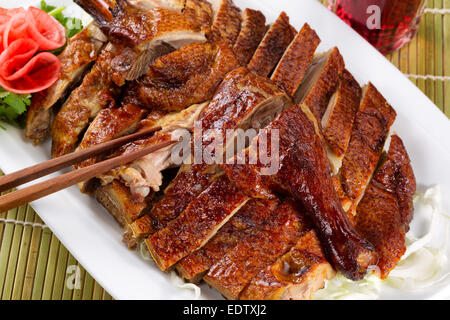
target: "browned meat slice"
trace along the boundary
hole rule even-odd
[[[77,3],[93,16],[102,30],[114,44],[130,48],[126,55],[116,62],[111,64],[111,68],[120,73],[121,77],[113,80],[119,85],[123,85],[124,80],[134,80],[145,74],[150,64],[161,55],[161,50],[166,54],[171,49],[177,49],[187,44],[206,41],[205,34],[200,25],[192,21],[182,13],[175,10],[160,8],[146,10],[132,5],[125,0],[117,0],[117,5],[111,10],[100,10],[97,5],[100,0],[76,0]]]
[[[304,103],[310,108],[318,121],[320,123],[328,105],[330,98],[335,91],[341,74],[344,70],[345,66],[343,58],[336,47],[331,50],[323,54],[318,55],[314,60],[307,72],[301,85],[295,94],[294,102],[299,104]]]
[[[181,276],[191,282],[196,283],[200,281],[204,274],[226,254],[234,248],[239,242],[243,241],[249,236],[254,235],[266,226],[278,204],[278,200],[250,200],[238,213],[234,215],[226,225],[221,229],[217,233],[204,247],[192,253],[177,264],[176,267]]]
[[[208,37],[210,30],[213,16],[212,7],[210,3],[205,0],[186,0],[185,8],[183,12],[191,21],[195,21],[198,24]]]
[[[211,33],[209,39],[212,42],[222,41],[226,41],[229,45],[233,46],[237,39],[239,35],[241,27],[241,10],[235,6],[232,0],[212,0],[213,15],[214,13],[213,22],[211,28]]]
[[[74,90],[57,115],[54,120],[51,131],[52,139],[52,157],[58,157],[73,151],[78,141],[79,136],[89,123],[101,110],[109,105],[114,106],[116,98],[119,92],[119,88],[112,83],[112,72],[110,66],[111,62],[114,58],[117,48],[109,44],[102,52],[91,70],[85,77],[80,87]]]
[[[181,165],[181,163],[173,163],[171,155],[173,150],[178,147],[178,143],[161,149],[135,161],[129,164],[123,165],[99,177],[104,184],[116,179],[123,181],[131,190],[136,201],[144,198],[150,193],[151,189],[158,192],[162,182],[162,171],[172,167]],[[166,115],[155,121],[148,121],[147,125],[151,122],[153,127],[162,127],[162,130],[156,133],[153,136],[136,141],[122,148],[115,153],[117,155],[129,153],[155,144],[160,142],[178,138],[186,133],[186,130],[192,131],[195,123],[200,113],[208,103],[194,105],[189,108],[177,113],[171,113]]]
[[[148,205],[147,202],[134,202],[131,196],[130,189],[118,181],[114,181],[110,184],[105,186],[101,186],[95,189],[94,194],[95,198],[106,208],[122,227],[125,227],[137,219]],[[152,196],[151,194],[146,200],[151,200]]]
[[[292,96],[294,95],[301,84],[308,69],[313,60],[315,52],[320,42],[320,39],[313,29],[306,23],[292,42],[286,51],[280,62],[276,68],[271,78],[275,83],[287,93]]]
[[[130,225],[130,230],[133,234],[129,236],[129,241],[137,242],[166,227],[170,222],[178,217],[195,198],[199,195],[216,179],[224,173],[218,167],[199,165],[183,165],[176,177],[165,190],[163,198],[155,204],[149,214],[144,215],[134,223]]]
[[[353,203],[353,210],[357,206],[375,170],[378,163],[392,124],[393,124],[396,117],[395,111],[373,85],[369,84],[363,91],[363,97],[361,105],[356,117],[349,146],[342,162],[342,166],[339,172],[339,177],[345,192]]]
[[[146,110],[138,106],[129,104],[118,108],[109,108],[101,110],[94,120],[92,122],[85,134],[77,150],[82,150],[90,147],[99,144],[112,140],[133,132],[138,129],[140,120],[145,116]],[[75,168],[79,168],[91,165],[98,161],[99,157],[93,157],[74,166]]]
[[[325,280],[330,280],[335,276],[335,272],[325,258],[320,242],[314,230],[311,230],[302,236],[295,246],[287,253],[274,263],[263,270],[256,276],[252,279],[250,283],[240,295],[240,300],[310,300],[315,292],[325,286]]]
[[[146,240],[147,247],[159,268],[163,271],[167,270],[180,260],[206,244],[227,221],[247,202],[249,198],[238,191],[234,185],[230,183],[227,177],[223,175],[216,180],[202,193],[193,201],[189,205],[182,213],[165,228],[159,231]]]
[[[290,99],[275,85],[267,79],[256,76],[244,68],[239,68],[228,74],[218,89],[215,96],[208,106],[204,108],[198,118],[202,131],[196,134],[203,137],[202,141],[204,150],[215,142],[214,138],[206,135],[209,130],[213,130],[220,135],[226,136],[226,130],[247,129],[251,128],[258,129],[263,127],[291,105]],[[204,191],[209,184],[211,176],[201,173],[208,167],[206,162],[202,165],[185,166],[186,172],[171,183],[176,192],[172,194],[167,192],[158,209],[152,210],[152,225],[145,228],[142,224],[135,227],[137,238],[149,233],[141,231],[156,232],[152,231],[155,225],[164,227],[182,212],[172,206],[181,203],[185,207],[200,193]],[[225,155],[234,154],[235,149],[228,151],[227,144],[232,145],[232,141],[227,141],[226,147],[222,149],[212,150],[210,160],[218,159],[220,161]],[[142,218],[143,224],[148,223],[150,219]],[[185,180],[184,175],[190,180]]]
[[[134,6],[147,10],[158,8],[164,8],[179,11],[177,12],[182,12],[185,6],[186,1],[184,0],[128,0],[128,2]],[[95,0],[93,1],[97,1],[99,0]]]
[[[217,88],[227,73],[237,68],[239,64],[236,59],[231,48],[223,42],[219,43],[193,44],[185,46],[179,50],[158,59],[155,62],[150,68],[146,75],[137,81],[137,93],[144,106],[153,110],[172,111],[180,111],[194,104],[202,103],[212,98]]]
[[[412,218],[413,212],[412,198],[416,190],[416,184],[414,175],[407,152],[401,140],[397,135],[392,136],[390,149],[388,154],[375,174],[364,195],[357,209],[357,214],[355,218],[356,226],[357,230],[375,246],[379,256],[378,266],[381,273],[380,275],[383,280],[388,276],[391,270],[395,268],[406,250],[405,241],[405,234],[409,229],[409,224]]]
[[[238,299],[241,293],[254,276],[255,276],[262,270],[273,263],[293,247],[302,234],[308,227],[303,215],[298,209],[293,201],[288,200],[279,206],[274,212],[265,229],[253,236],[251,236],[240,242],[216,264],[212,267],[204,279],[207,283],[215,288],[228,299]]]
[[[285,12],[284,11],[270,28],[263,39],[248,65],[248,68],[252,71],[263,77],[268,77],[279,62],[289,45],[292,41],[297,33],[295,29],[290,25],[289,18]]]
[[[333,172],[333,174],[337,174],[342,164],[342,160],[347,150],[350,140],[355,118],[360,106],[362,93],[361,89],[358,83],[348,71],[344,70],[340,79],[337,90],[332,97],[325,113],[322,119],[322,123],[323,135],[327,143],[328,149],[328,155]]]
[[[118,138],[136,131],[139,125],[139,121],[144,117],[146,110],[135,105],[126,105],[119,108],[110,108],[104,109],[98,114],[89,127],[84,136],[77,150],[81,150]],[[85,167],[93,164],[102,159],[102,156],[97,156],[84,161],[74,166],[75,169]],[[90,181],[87,181],[79,184],[79,187],[82,192],[85,192]]]
[[[316,227],[328,258],[333,262],[334,267],[340,271],[347,277],[353,279],[361,279],[366,273],[368,268],[376,259],[372,246],[357,233],[349,220],[340,203],[334,188],[323,139],[320,134],[320,130],[313,114],[306,105],[293,107],[282,113],[280,117],[259,133],[259,137],[253,141],[251,147],[238,155],[234,162],[243,164],[223,165],[229,178],[250,196],[263,198],[272,197],[275,191],[285,193],[293,197],[302,203]],[[268,141],[267,149],[271,150],[272,133],[279,139],[278,165],[268,164],[262,164],[260,160],[255,164],[248,164],[249,153],[257,155],[255,159],[262,158],[258,153],[258,146],[261,141]]]
[[[97,57],[101,49],[108,39],[95,24],[91,23],[82,31],[69,40],[66,47],[58,57],[61,62],[62,69],[58,80],[51,87],[40,93],[33,95],[30,107],[27,115],[26,136],[36,144],[40,143],[48,137],[50,133],[51,122],[53,114],[51,109],[64,99],[70,89],[79,83]]]
[[[257,48],[264,36],[266,31],[266,19],[264,15],[259,11],[250,9],[246,9],[243,13],[242,23],[242,27],[239,35],[234,46],[233,50],[239,62],[242,66],[246,66],[254,54]]]
[[[224,148],[227,159],[229,154],[234,155],[235,151],[233,147],[230,151],[228,146],[233,145],[234,140],[237,136],[237,131],[232,138],[227,136],[227,130],[248,129],[258,129],[264,127],[274,119],[284,110],[292,105],[290,98],[281,90],[269,80],[265,78],[257,76],[244,67],[241,67],[228,74],[217,91],[213,99],[210,103],[202,112],[199,118],[202,130],[206,134],[202,134],[203,152],[205,155],[207,147],[214,144],[215,138],[207,135],[209,130],[214,130],[214,136],[218,136],[227,137],[226,143]],[[224,155],[211,153],[212,157],[220,160]]]

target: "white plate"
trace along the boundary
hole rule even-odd
[[[444,210],[450,212],[450,122],[428,98],[399,71],[355,32],[319,3],[313,0],[294,1],[290,0],[234,0],[242,8],[248,7],[262,10],[269,20],[273,22],[282,10],[287,12],[296,28],[300,28],[307,21],[317,32],[323,41],[319,50],[324,51],[337,44],[344,57],[348,68],[362,84],[372,81],[395,108],[398,114],[394,129],[404,140],[410,154],[419,186],[423,187],[441,184],[444,195]],[[190,293],[176,288],[169,281],[169,277],[141,258],[137,253],[129,251],[121,242],[122,231],[117,224],[95,200],[80,193],[76,186],[32,203],[34,209],[66,247],[94,278],[116,299],[182,299],[191,297]],[[23,132],[7,125],[7,131],[0,130],[0,167],[6,174],[22,168],[48,159],[49,151],[49,144],[36,148],[25,139]],[[382,292],[381,298],[390,299],[399,299],[450,298],[450,288],[434,287],[427,290],[408,292],[388,290]],[[13,7],[39,3],[32,0],[0,0],[0,6]],[[81,16],[85,14],[69,0],[48,0],[49,4],[66,4],[74,15]],[[221,298],[217,292],[202,285],[202,298]],[[443,233],[435,235],[438,239]]]

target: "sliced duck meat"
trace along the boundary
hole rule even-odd
[[[391,141],[390,149],[366,190],[365,194],[358,206],[355,221],[356,228],[360,234],[370,241],[375,247],[379,257],[378,265],[380,272],[380,278],[385,279],[393,268],[395,268],[406,250],[405,235],[409,228],[409,224],[412,218],[413,210],[413,204],[412,200],[416,190],[416,182],[407,152],[400,138],[394,134]]]
[[[108,39],[95,24],[91,23],[82,31],[70,39],[66,47],[58,57],[61,62],[61,71],[58,80],[49,88],[42,92],[33,95],[32,101],[27,114],[26,132],[26,136],[36,144],[39,144],[49,136],[53,113],[51,109],[66,97],[68,91],[80,82],[92,64],[97,58],[100,51]]]
[[[355,118],[360,106],[361,101],[362,91],[358,83],[348,71],[344,69],[336,91],[330,100],[328,107],[322,119],[322,123],[323,135],[326,141],[328,154],[333,173],[336,175],[341,167],[343,158],[347,150],[350,140]]]
[[[395,111],[373,85],[371,83],[363,89],[363,97],[360,108],[356,116],[348,148],[339,171],[339,178],[342,184],[344,191],[352,202],[353,210],[357,206],[377,166],[392,125],[395,121],[396,115]]]
[[[173,163],[171,154],[179,144],[175,144],[161,149],[135,161],[129,164],[123,165],[101,176],[100,179],[106,184],[113,180],[118,179],[124,182],[131,190],[134,196],[135,201],[145,198],[149,194],[151,190],[158,191],[163,181],[162,171],[171,167],[181,165],[181,163]],[[177,113],[168,114],[157,121],[153,122],[153,127],[162,127],[162,129],[149,138],[144,138],[129,144],[119,150],[117,154],[125,154],[165,141],[184,137],[185,133],[193,130],[194,124],[202,110],[206,107],[207,103],[194,105],[189,108]]]
[[[250,61],[248,67],[250,70],[263,77],[268,77],[277,65],[297,33],[296,29],[290,25],[289,18],[285,12],[282,13],[273,25],[269,29]]]
[[[278,65],[273,73],[271,80],[273,81],[289,95],[294,96],[297,90],[301,84],[308,69],[313,60],[315,52],[320,42],[320,39],[313,29],[312,30],[308,24],[305,24],[287,49]]]
[[[234,185],[230,183],[227,177],[223,175],[212,183],[210,186],[193,201],[188,206],[176,219],[169,223],[167,227],[154,234],[145,241],[148,249],[159,268],[163,271],[167,270],[180,260],[205,245],[230,218],[247,202],[249,198],[238,191]]]
[[[102,204],[123,228],[140,217],[143,211],[148,207],[148,203],[152,198],[153,194],[147,197],[148,202],[144,201],[138,202],[133,201],[132,196],[128,187],[118,181],[113,181],[112,183],[105,186],[100,186],[95,189],[93,193],[98,202]]]
[[[279,204],[279,200],[250,200],[217,233],[204,247],[192,253],[182,260],[176,265],[176,269],[181,276],[190,282],[198,283],[206,272],[221,259],[224,255],[230,251],[240,242],[262,230],[269,223],[272,213]]]
[[[227,298],[235,300],[239,298],[241,293],[250,282],[259,272],[275,262],[295,245],[299,237],[304,233],[306,228],[308,228],[303,215],[293,201],[287,200],[274,211],[265,229],[253,236],[249,236],[245,240],[241,241],[217,263],[212,267],[204,278],[207,283],[216,289]]]
[[[219,163],[229,156],[231,157],[239,150],[235,150],[235,140],[239,139],[237,129],[258,129],[264,127],[274,119],[284,110],[292,105],[288,96],[267,79],[254,75],[245,68],[240,68],[233,71],[226,76],[209,105],[203,109],[198,118],[201,132],[194,132],[194,140],[196,136],[200,138],[200,151],[202,155],[207,148],[219,141],[221,137],[227,137],[221,147],[207,153],[210,160],[218,160]],[[143,224],[148,223],[151,219],[141,218],[143,223],[136,227],[138,238],[147,235],[140,230],[153,230],[155,226],[165,227],[167,223],[176,218],[181,212],[173,204],[181,203],[184,208],[198,195],[206,189],[212,181],[210,180],[215,174],[216,170],[214,165],[209,168],[215,173],[212,175],[203,173],[208,166],[208,162],[201,161],[197,164],[184,166],[184,170],[172,183],[174,193],[166,191],[165,197],[151,212],[153,226],[144,227]],[[227,136],[227,130],[233,130],[233,135]],[[209,132],[215,133],[209,136]],[[188,182],[185,177],[189,177]]]
[[[239,62],[242,66],[246,66],[250,61],[263,38],[267,30],[266,25],[266,19],[264,15],[259,11],[250,9],[246,9],[242,14],[242,27],[238,37],[234,45],[233,50]]]
[[[235,6],[232,0],[211,0],[213,11],[213,22],[211,28],[211,32],[209,38],[211,42],[223,41],[227,42],[230,46],[234,45],[239,35],[241,28],[241,10]]]
[[[343,209],[334,188],[325,148],[317,121],[307,105],[293,106],[284,112],[255,138],[250,147],[236,156],[232,164],[223,165],[226,173],[232,182],[236,184],[247,194],[253,197],[264,198],[273,198],[276,191],[290,195],[301,202],[316,228],[328,258],[339,271],[350,279],[360,279],[364,277],[368,268],[376,259],[373,246],[356,232]],[[271,161],[264,164],[259,160],[254,164],[249,164],[249,155],[254,154],[253,159],[265,159],[258,150],[260,144],[267,144],[267,150],[272,150],[272,134],[277,138],[279,149],[274,158],[279,160],[278,166]]]
[[[128,0],[128,2],[132,5],[142,9],[149,10],[157,8],[162,8],[174,10],[180,12],[182,12],[185,7],[186,1],[187,0]],[[114,7],[116,6],[111,6]]]
[[[336,273],[325,258],[320,242],[314,230],[311,230],[300,237],[300,239],[294,247],[287,253],[280,258],[273,264],[260,271],[251,281],[240,295],[240,300],[310,300],[315,292],[325,286],[325,281],[333,278]]]
[[[52,140],[52,157],[57,157],[72,152],[75,148],[81,133],[102,109],[106,107],[115,105],[115,100],[120,92],[119,88],[111,82],[112,77],[110,65],[118,49],[109,43],[102,52],[91,70],[84,78],[82,83],[78,88],[74,90],[53,121],[51,132]]]
[[[212,4],[205,0],[186,0],[185,8],[183,12],[186,17],[192,21],[200,25],[201,29],[206,35],[208,37],[211,30],[213,15]]]
[[[345,67],[344,61],[338,49],[336,47],[325,53],[317,55],[310,66],[301,85],[295,94],[294,101],[299,104],[304,103],[310,108],[320,124],[331,97],[335,91],[340,77]]]
[[[92,122],[85,134],[77,150],[82,150],[126,135],[134,132],[138,129],[140,120],[145,116],[147,110],[135,105],[127,105],[117,108],[109,108],[101,110]],[[75,169],[85,167],[94,164],[103,158],[102,156],[97,156],[84,161],[74,166]],[[81,191],[85,191],[87,186],[88,182],[79,183],[79,187]]]
[[[188,45],[172,53],[157,59],[144,77],[140,78],[137,82],[137,93],[143,105],[150,109],[171,112],[176,111],[180,111],[194,104],[202,103],[211,99],[225,75],[239,66],[231,48],[223,41],[218,43],[194,44]]]
[[[114,80],[117,85],[123,85],[125,80],[135,80],[147,72],[148,68],[155,59],[162,55],[161,50],[164,54],[191,43],[206,41],[205,33],[198,24],[192,21],[182,13],[175,10],[160,8],[146,10],[132,5],[125,0],[118,0],[116,6],[111,10],[101,11],[97,5],[98,0],[94,1],[86,0],[75,0],[79,5],[92,15],[102,30],[114,44],[130,48],[126,55],[118,59],[111,66],[121,77]]]

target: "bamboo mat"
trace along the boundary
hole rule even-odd
[[[88,300],[97,299],[112,300],[111,296],[91,277],[43,223],[29,205],[0,214],[0,300],[38,299],[49,299]],[[428,9],[421,23],[418,35],[408,46],[386,57],[412,80],[446,115],[450,118],[450,13],[445,14],[434,9],[450,8],[450,0],[429,0],[427,5]]]

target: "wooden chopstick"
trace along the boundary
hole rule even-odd
[[[28,182],[32,181],[80,162],[101,154],[105,152],[122,146],[128,143],[147,136],[157,131],[161,130],[161,127],[155,127],[138,132],[130,135],[115,139],[111,141],[96,145],[86,149],[78,151],[53,159],[41,163],[4,176],[0,177],[0,192],[8,190]]]
[[[159,143],[149,147],[138,150],[135,152],[109,159],[87,167],[82,168],[36,184],[26,188],[4,195],[0,197],[0,212],[4,212],[41,198],[69,187],[76,184],[90,179],[107,172],[123,164],[130,163],[151,153],[178,142],[178,140]]]

